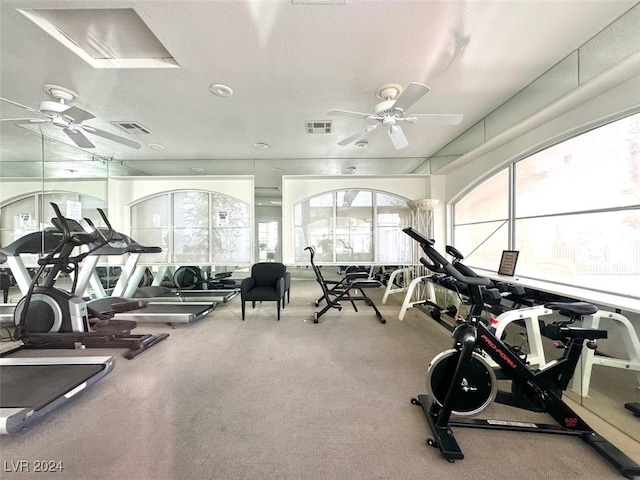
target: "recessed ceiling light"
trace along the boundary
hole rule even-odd
[[[358,141],[360,142],[356,142],[355,145],[357,148],[361,148],[363,149],[367,147],[368,146],[368,142],[364,141]]]
[[[356,169],[356,167],[352,166],[348,167],[347,166],[346,171],[347,173],[351,174],[355,173]]]
[[[204,171],[204,169],[199,167],[194,167],[190,169],[194,172],[196,172],[200,173]]]
[[[158,150],[162,150],[166,148],[164,145],[155,143],[153,143],[148,145],[148,147],[151,149]]]
[[[270,171],[273,172],[282,172],[282,169],[275,167],[274,168],[270,168]]]
[[[256,149],[260,149],[265,150],[269,148],[269,145],[265,143],[255,143],[254,146]]]
[[[233,94],[233,90],[229,87],[225,85],[221,84],[212,84],[209,88],[210,91],[215,95],[221,97],[227,97],[232,95]]]

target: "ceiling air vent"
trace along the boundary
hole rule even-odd
[[[332,121],[307,121],[306,124],[306,132],[309,134],[328,134],[332,133]]]
[[[119,127],[131,134],[137,135],[138,134],[151,134],[152,132],[148,129],[140,124],[136,122],[130,121],[118,121],[116,122],[110,122],[111,124]]]

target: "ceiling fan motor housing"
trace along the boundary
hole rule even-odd
[[[393,105],[395,104],[395,100],[391,99],[392,100],[387,100],[379,103],[374,107],[374,111],[375,115],[382,116],[390,115],[392,113],[393,109]]]
[[[66,104],[54,101],[41,101],[39,109],[43,114],[53,116],[58,115],[62,113],[66,110],[70,108],[70,106]]]

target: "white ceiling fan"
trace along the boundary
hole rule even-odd
[[[46,118],[9,118],[0,120],[6,122],[10,121],[16,124],[27,124],[50,123],[62,128],[63,132],[78,146],[82,148],[95,148],[94,144],[83,134],[86,132],[137,149],[141,147],[140,143],[88,125],[83,125],[84,121],[96,118],[93,114],[79,107],[67,104],[79,98],[77,94],[65,88],[52,85],[45,85],[44,89],[54,100],[41,101],[38,109],[30,107],[8,99],[0,97],[2,101],[12,104],[45,117]]]
[[[407,110],[415,103],[430,91],[429,87],[412,81],[404,91],[401,86],[393,84],[385,85],[379,88],[376,93],[377,97],[384,100],[375,106],[373,113],[365,113],[336,109],[329,111],[327,115],[340,115],[378,121],[377,123],[370,125],[363,130],[340,141],[338,145],[344,145],[361,142],[381,125],[387,128],[387,132],[394,146],[398,150],[407,147],[409,143],[400,125],[401,122],[429,125],[458,125],[463,119],[463,114],[406,114]]]

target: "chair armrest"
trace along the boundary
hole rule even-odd
[[[278,298],[282,298],[285,294],[286,290],[286,284],[285,277],[279,277],[277,281],[276,287],[276,291]]]
[[[243,279],[240,286],[241,293],[242,293],[246,292],[255,286],[255,280],[252,276],[247,278]]]

